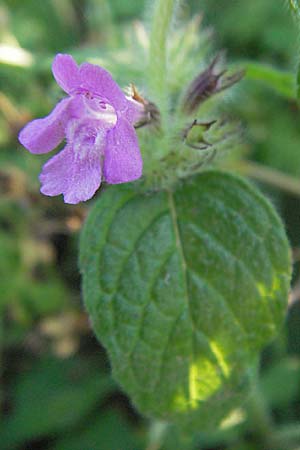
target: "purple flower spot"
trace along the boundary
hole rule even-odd
[[[40,176],[41,185],[41,192],[52,197],[63,193],[65,202],[73,204],[90,199],[99,187],[103,178],[108,183],[114,184],[132,181],[139,178],[142,174],[142,160],[133,123],[138,122],[143,112],[143,105],[131,99],[127,98],[108,72],[101,67],[87,63],[78,66],[70,55],[58,54],[54,59],[52,70],[56,81],[69,96],[60,101],[54,109],[47,117],[35,120],[27,124],[18,136],[21,144],[33,153],[39,154],[48,152],[55,148],[62,140],[66,138],[66,147],[47,162],[44,166]]]

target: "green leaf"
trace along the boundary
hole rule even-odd
[[[235,406],[242,394],[245,374],[256,362],[259,351],[276,333],[284,318],[290,277],[290,252],[284,229],[272,206],[252,187],[240,178],[219,171],[208,171],[181,185],[173,192],[163,192],[145,195],[137,194],[131,186],[114,186],[102,194],[87,220],[81,240],[81,264],[84,298],[95,332],[108,351],[114,375],[137,406],[143,413],[167,420],[181,420],[198,427],[215,426]]]
[[[299,391],[300,379],[300,361],[296,358],[287,357],[268,369],[263,375],[261,381],[261,389],[267,401],[267,403],[273,407],[282,408],[289,405],[296,398]],[[285,388],[282,390],[282,380],[284,380]]]
[[[289,72],[283,71],[267,65],[253,62],[249,62],[244,65],[246,72],[246,78],[257,81],[260,81],[264,83],[269,87],[275,90],[279,94],[289,99],[296,99],[296,85],[295,78],[294,74]]]
[[[77,424],[92,411],[95,406],[114,390],[114,384],[109,376],[98,371],[100,366],[96,367],[86,359],[76,358],[65,360],[60,360],[52,358],[45,358],[35,363],[30,370],[20,374],[14,383],[13,402],[13,410],[2,422],[0,429],[0,438],[2,448],[12,449],[26,440],[35,439],[54,433],[65,432]]]
[[[58,441],[52,450],[80,450],[92,448],[94,449],[117,450],[140,450],[146,448],[142,443],[143,439],[125,419],[120,412],[108,409],[101,413],[93,414],[86,422],[76,429],[64,434],[63,438]]]

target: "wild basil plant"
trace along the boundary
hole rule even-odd
[[[278,333],[285,317],[291,273],[291,260],[289,246],[282,222],[270,202],[244,179],[221,169],[228,151],[237,145],[239,134],[238,128],[219,113],[218,106],[223,100],[217,95],[243,78],[243,71],[228,72],[224,67],[224,54],[218,53],[206,67],[199,68],[199,60],[192,55],[188,40],[189,32],[184,33],[175,53],[177,35],[169,32],[178,7],[176,0],[157,0],[154,5],[149,44],[145,46],[146,68],[138,86],[134,78],[126,96],[105,69],[85,62],[80,67],[70,55],[57,55],[53,64],[53,72],[57,82],[69,96],[61,101],[48,117],[31,122],[20,132],[20,142],[33,153],[47,153],[66,138],[66,147],[46,163],[40,176],[42,193],[50,196],[63,194],[66,203],[76,203],[90,199],[102,184],[82,232],[80,255],[84,301],[95,333],[108,352],[114,376],[139,410],[147,416],[167,422],[180,424],[194,430],[216,429],[224,424],[244,402],[256,377],[260,352]],[[175,76],[181,65],[181,79]]]

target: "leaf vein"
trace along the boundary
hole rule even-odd
[[[266,312],[270,315],[271,313],[266,300],[260,293],[257,285],[259,282],[254,275],[247,266],[245,262],[241,259],[240,259],[229,249],[220,241],[214,236],[206,231],[198,225],[193,223],[189,223],[189,229],[191,229],[198,238],[203,238],[211,242],[215,247],[219,247],[227,256],[237,263],[237,265],[241,267],[243,271],[247,273],[248,276],[251,280],[257,294],[259,296],[264,299],[264,304],[266,308]]]
[[[240,329],[243,333],[244,335],[248,335],[243,325],[239,319],[236,315],[233,309],[232,309],[228,300],[220,290],[219,290],[211,283],[206,279],[200,276],[197,272],[190,268],[189,267],[188,271],[199,280],[206,285],[213,291],[214,291],[227,309],[229,313],[230,313],[236,324]]]

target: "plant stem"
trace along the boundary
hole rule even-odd
[[[251,394],[248,406],[248,413],[252,429],[258,437],[260,437],[263,447],[269,450],[286,450],[290,449],[296,450],[295,445],[300,443],[300,424],[289,425],[277,428],[273,421],[270,410],[264,399],[262,392],[260,391],[258,379],[256,373],[251,373],[250,376]]]
[[[158,421],[154,421],[150,427],[149,434],[149,444],[146,449],[147,450],[160,450],[163,444],[164,439],[168,428],[168,424],[164,422]]]
[[[236,163],[231,167],[237,170],[242,174],[249,177],[261,182],[268,184],[276,188],[286,192],[293,195],[300,197],[300,179],[283,173],[279,171],[252,161],[247,160]]]
[[[148,72],[151,100],[157,104],[161,112],[162,118],[163,118],[168,110],[167,68],[167,36],[178,1],[176,0],[157,0],[154,6],[150,39],[149,71]]]
[[[295,445],[300,443],[300,424],[294,424],[290,425],[284,426],[278,429],[274,434],[276,438],[276,439],[283,447],[288,448],[294,448]]]
[[[268,449],[272,449],[273,447],[271,444],[273,433],[273,422],[268,408],[261,392],[259,386],[258,378],[256,373],[251,373],[250,379],[251,393],[249,400],[249,404],[248,411],[250,419],[252,426],[255,430],[256,434],[260,436],[263,441],[268,445]]]

